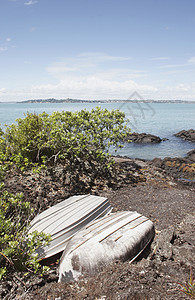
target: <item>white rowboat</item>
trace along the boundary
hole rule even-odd
[[[65,282],[74,280],[78,280],[81,275],[91,275],[98,271],[100,271],[103,265],[107,264],[116,259],[127,260],[125,259],[133,260],[141,253],[150,242],[154,236],[154,227],[152,221],[136,212],[128,211],[123,212],[117,212],[104,217],[92,222],[76,234],[68,243],[60,260],[59,269],[59,282]]]
[[[107,215],[111,210],[111,206],[107,198],[93,195],[77,195],[69,198],[51,207],[35,217],[31,223],[31,227],[28,233],[32,233],[34,231],[43,232],[51,235],[51,241],[48,246],[39,248],[35,251],[39,254],[39,259],[47,258],[57,254],[63,251],[67,243],[75,233],[76,233],[83,227],[94,220],[100,217]]]

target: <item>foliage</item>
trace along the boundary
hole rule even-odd
[[[3,136],[3,132],[1,128],[0,129],[0,183],[3,178],[5,169],[5,162],[6,158],[5,153],[5,142],[2,136]]]
[[[109,168],[111,162],[109,152],[109,147],[121,147],[120,142],[130,131],[127,127],[127,122],[124,114],[118,110],[109,111],[98,107],[90,111],[84,110],[77,112],[71,112],[65,111],[59,112],[55,112],[50,116],[45,113],[37,115],[28,112],[24,119],[16,119],[17,123],[7,127],[6,131],[3,135],[3,151],[7,160],[13,162],[17,165],[23,168],[32,164],[45,165],[54,164],[58,161],[66,161],[73,165],[78,165],[83,169],[86,161],[91,164],[96,161],[96,166],[101,168]]]
[[[192,299],[195,299],[195,283],[192,272],[192,267],[190,267],[190,276],[188,281],[184,284],[178,283],[181,287],[182,289],[179,290],[184,293],[187,296]]]
[[[0,195],[0,280],[10,274],[14,271],[37,272],[43,272],[47,269],[39,264],[37,255],[34,254],[36,248],[42,245],[45,245],[49,242],[50,238],[43,233],[33,232],[32,234],[28,234],[27,227],[30,217],[34,211],[30,207],[30,202],[24,202],[22,198],[22,194],[18,194],[14,195],[7,192],[1,190]],[[1,188],[4,186],[1,184]]]
[[[33,113],[27,113],[23,119],[17,119],[15,124],[8,126],[4,133],[0,127],[0,238],[0,279],[13,273],[12,270],[33,272],[44,271],[40,265],[37,257],[34,253],[36,248],[49,242],[49,236],[35,232],[29,235],[27,229],[29,221],[33,212],[29,203],[24,201],[21,194],[14,195],[4,191],[2,182],[5,171],[16,166],[23,170],[30,167],[36,171],[43,167],[52,166],[57,162],[61,162],[73,170],[77,169],[78,173],[91,169],[95,173],[101,175],[109,170],[112,164],[112,160],[109,151],[110,147],[121,147],[120,142],[130,131],[127,126],[127,121],[124,114],[118,110],[107,111],[107,109],[103,110],[98,107],[90,111],[84,110],[77,112],[55,112],[51,115],[44,113],[38,115]],[[77,172],[69,172],[74,175]]]

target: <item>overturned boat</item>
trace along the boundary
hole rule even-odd
[[[66,282],[74,280],[78,280],[81,275],[91,275],[101,270],[102,266],[107,264],[116,259],[124,260],[128,259],[132,261],[141,253],[154,237],[154,225],[148,218],[134,211],[125,211],[111,214],[92,222],[76,234],[68,243],[61,258],[58,271],[59,275],[59,282]]]
[[[40,259],[43,259],[51,257],[63,251],[67,243],[72,237],[78,231],[89,223],[95,220],[100,217],[107,215],[111,210],[111,206],[107,198],[93,195],[76,195],[78,196],[73,196],[49,208],[37,216],[32,220],[31,225],[29,232],[30,234],[34,231],[43,232],[51,235],[51,241],[48,246],[44,247],[39,247],[36,251],[38,254]]]

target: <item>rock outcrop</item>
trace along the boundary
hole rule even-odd
[[[194,165],[195,159],[195,150],[191,150],[193,151],[188,152],[187,157],[181,158],[176,157],[174,158],[167,157],[163,159],[157,158],[156,158],[149,162],[149,164],[153,165],[158,168],[159,168],[164,171],[167,175],[175,179],[175,180],[179,180],[181,183],[194,187],[195,185],[195,163]]]
[[[195,130],[193,129],[189,129],[191,130],[183,130],[175,134],[176,137],[179,137],[183,139],[188,141],[195,142]]]
[[[159,137],[151,134],[141,133],[135,133],[135,132],[131,134],[126,138],[125,138],[124,142],[126,142],[130,141],[136,143],[145,144],[149,143],[156,144],[154,143],[159,143],[163,140]]]

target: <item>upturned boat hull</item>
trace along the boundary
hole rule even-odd
[[[80,195],[71,197],[51,207],[35,217],[31,223],[31,227],[28,233],[31,233],[36,230],[39,232],[43,232],[51,235],[51,241],[48,246],[39,248],[35,251],[38,253],[40,259],[43,259],[51,257],[63,251],[67,243],[72,237],[76,233],[83,227],[100,217],[107,215],[111,210],[111,206],[107,198],[93,195]]]
[[[124,260],[128,259],[131,261],[135,259],[145,248],[151,241],[154,236],[154,227],[152,221],[136,212],[127,211],[125,212],[119,212],[111,214],[95,221],[88,225],[79,232],[70,240],[65,249],[61,258],[59,266],[59,282],[65,282],[74,280],[78,280],[81,275],[91,275],[101,270],[102,266],[107,264],[116,259]]]

